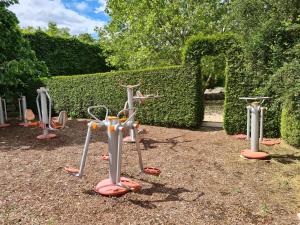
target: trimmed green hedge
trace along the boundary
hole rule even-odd
[[[246,105],[244,101],[239,100],[239,97],[248,96],[252,89],[251,86],[251,78],[245,74],[244,61],[242,51],[235,36],[231,34],[218,34],[207,36],[201,34],[191,37],[187,42],[183,52],[183,61],[186,65],[190,65],[196,73],[201,74],[201,58],[205,56],[216,56],[220,54],[225,54],[226,58],[225,81],[225,95],[224,118],[224,127],[227,133],[231,134],[245,132],[246,128],[246,108],[245,110]]]
[[[161,99],[149,100],[139,108],[137,119],[146,124],[177,127],[198,127],[202,121],[203,115],[203,103],[201,100],[201,81],[197,75],[188,67],[175,66],[177,67],[169,67],[143,70],[114,72],[85,75],[69,76],[59,76],[41,80],[42,83],[49,88],[49,92],[54,101],[55,111],[65,110],[73,117],[87,117],[87,107],[94,105],[104,104],[110,109],[112,114],[115,114],[123,108],[127,98],[126,88],[120,86],[120,84],[135,84],[141,82],[140,91],[145,94],[158,93],[163,96]],[[31,89],[32,91],[43,84],[37,82]]]
[[[56,37],[50,36],[42,32],[38,32],[31,34],[24,34],[24,36],[30,43],[31,47],[36,53],[38,59],[45,62],[48,68],[51,75],[71,75],[92,73],[101,72],[105,72],[110,71],[111,68],[106,65],[105,58],[102,54],[102,50],[99,46],[87,44],[80,41],[74,38],[68,38]]]
[[[281,117],[281,134],[283,139],[289,144],[296,147],[300,147],[300,85],[295,93],[291,93],[286,99],[285,103],[284,103],[282,112]]]

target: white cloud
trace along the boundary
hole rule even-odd
[[[96,8],[94,12],[96,13],[100,13],[105,11],[106,6],[107,2],[107,0],[98,0],[98,2],[100,5],[100,6]]]
[[[81,10],[79,11],[83,11],[87,9],[88,8],[88,4],[84,2],[80,2],[75,4],[76,9]]]
[[[38,27],[38,26],[43,28],[47,27],[49,20],[57,23],[58,27],[65,27],[69,28],[72,34],[87,33],[94,33],[94,28],[97,26],[101,27],[106,23],[103,21],[90,19],[72,10],[65,7],[61,0],[19,0],[19,4],[12,5],[9,9],[14,12],[17,16],[20,22],[21,27],[25,27],[29,26]]]

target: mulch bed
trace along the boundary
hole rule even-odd
[[[141,147],[145,166],[154,166],[160,168],[162,172],[159,177],[144,175],[139,172],[137,154],[133,144],[125,144],[123,150],[122,176],[128,177],[144,186],[140,192],[131,192],[119,198],[104,197],[94,192],[95,185],[101,180],[108,177],[108,162],[101,159],[101,155],[107,153],[106,139],[103,131],[95,131],[91,140],[85,175],[82,179],[66,174],[63,169],[66,166],[79,166],[87,128],[86,123],[72,120],[65,129],[57,132],[59,138],[49,141],[39,141],[34,138],[42,131],[38,128],[12,127],[0,129],[0,224],[125,224],[252,224],[298,224],[297,216],[300,206],[299,196],[300,154],[297,150],[289,147],[283,143],[272,147],[260,146],[273,155],[272,159],[267,161],[247,160],[241,158],[238,153],[249,146],[247,141],[241,141],[225,134],[223,130],[204,129],[200,130],[191,130],[144,126],[148,132],[141,143]]]

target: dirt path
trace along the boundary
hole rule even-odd
[[[107,147],[99,142],[99,137],[104,135],[98,130],[93,136],[84,178],[80,179],[67,174],[62,170],[66,165],[78,166],[86,133],[86,126],[83,122],[71,121],[68,128],[58,132],[59,137],[51,142],[38,142],[34,137],[41,132],[38,128],[13,127],[0,130],[0,224],[75,224],[202,224],[298,224],[296,215],[300,210],[299,192],[300,162],[300,152],[283,144],[272,148],[263,147],[274,155],[271,161],[250,161],[239,158],[239,150],[247,148],[247,142],[237,140],[221,131],[204,130],[196,131],[146,126],[148,133],[141,144],[145,165],[159,167],[162,171],[161,177],[153,177],[139,174],[137,156],[132,145],[125,144],[122,172],[124,176],[131,177],[143,185],[143,189],[137,193],[129,193],[119,198],[108,198],[97,195],[92,191],[97,183],[108,176],[108,162],[100,160],[100,155],[106,151]]]

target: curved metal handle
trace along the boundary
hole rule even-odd
[[[88,110],[87,110],[90,116],[96,120],[97,121],[101,121],[101,120],[97,118],[94,114],[91,113],[91,109],[102,108],[104,108],[106,111],[106,116],[105,117],[109,116],[108,115],[108,108],[107,107],[103,105],[98,105],[100,106],[92,106],[88,107]]]
[[[132,88],[132,89],[140,86],[141,85],[140,81],[138,84],[134,85],[124,85],[120,84],[120,86],[127,88]]]
[[[134,111],[130,117],[128,118],[127,119],[125,122],[121,123],[121,125],[124,125],[128,122],[134,117],[137,112],[137,109],[135,108],[131,108],[133,109],[124,109],[118,112],[117,117],[119,118],[121,114],[125,112],[130,112],[128,111],[133,110]]]
[[[52,117],[51,116],[52,104],[52,100],[50,96],[46,90],[45,93],[47,97],[49,102],[49,106],[48,110],[49,110],[48,114],[48,118],[49,128],[52,130],[58,130],[54,128],[51,126]]]

